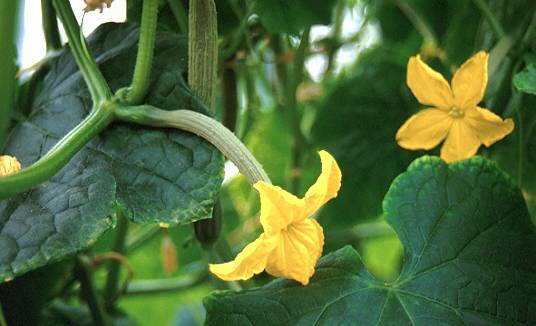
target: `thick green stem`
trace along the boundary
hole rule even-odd
[[[104,293],[104,297],[107,307],[112,307],[117,297],[119,287],[118,285],[120,277],[120,271],[121,263],[118,261],[114,260],[109,263],[105,289]],[[115,231],[115,238],[112,247],[112,251],[121,255],[123,255],[125,251],[125,242],[128,229],[128,220],[122,208],[118,208],[116,213],[117,221],[117,227]]]
[[[260,164],[239,139],[227,128],[217,121],[207,116],[193,111],[187,110],[166,111],[147,105],[132,107],[121,107],[116,110],[117,117],[121,120],[149,126],[175,128],[188,131],[194,133],[210,142],[217,148],[230,160],[231,160],[246,177],[251,184],[261,181],[270,182],[269,178]]]
[[[92,275],[92,266],[89,257],[85,256],[80,256],[77,260],[77,264],[75,268],[75,273],[81,284],[81,296],[87,303],[92,316],[94,324],[98,326],[109,325],[102,303],[97,293],[97,292]]]
[[[498,38],[502,38],[505,34],[505,33],[504,29],[499,21],[495,16],[493,12],[489,7],[487,3],[483,0],[472,0],[482,13],[490,25],[492,29]]]
[[[84,79],[87,84],[93,100],[96,105],[103,101],[111,98],[111,92],[102,74],[94,60],[90,54],[71,7],[68,0],[53,0],[56,11],[62,23],[69,41],[69,45]]]
[[[112,122],[115,104],[108,102],[104,102],[101,106],[91,112],[81,123],[65,136],[47,153],[35,163],[17,173],[0,178],[0,201],[11,196],[28,190],[47,180],[53,176],[68,163],[71,158],[88,142],[101,131]]]
[[[0,133],[0,150],[3,148],[7,131],[10,123],[12,109],[14,100],[16,80],[15,76],[17,68],[16,65],[15,37],[17,20],[18,5],[19,1],[0,1],[0,32],[2,36],[2,45],[0,48]]]
[[[141,103],[147,93],[150,83],[150,76],[154,52],[154,48],[158,15],[159,0],[143,0],[143,9],[141,21],[140,36],[134,74],[132,83],[127,95],[127,102],[130,104],[136,104]]]
[[[55,10],[52,4],[52,0],[41,0],[42,19],[44,35],[46,40],[47,52],[49,52],[61,49],[62,45],[57,23],[56,14]]]
[[[182,0],[168,0],[168,4],[173,14],[174,15],[178,25],[181,33],[187,33],[188,29],[188,16],[187,12],[182,4]]]
[[[216,8],[214,0],[190,0],[189,17],[189,26],[188,30],[189,36],[188,73],[188,83],[195,94],[200,97],[205,104],[210,108],[213,102],[217,80],[218,48],[217,21]]]

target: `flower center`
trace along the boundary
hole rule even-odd
[[[464,115],[464,111],[461,109],[456,107],[452,107],[449,112],[449,116],[450,115],[455,118],[462,118]]]

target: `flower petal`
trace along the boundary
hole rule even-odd
[[[445,141],[441,150],[441,158],[448,163],[469,158],[476,153],[481,143],[472,128],[464,121],[466,119],[455,119]]]
[[[330,200],[336,197],[339,189],[340,189],[342,176],[341,171],[335,159],[326,151],[318,151],[321,159],[322,172],[315,182],[308,190],[304,197],[305,205],[302,215],[298,216],[294,221],[305,219],[315,212],[323,205]]]
[[[456,107],[462,109],[476,106],[483,98],[488,79],[488,59],[489,55],[484,51],[480,51],[464,63],[456,72],[452,80],[452,88],[454,96],[454,103]]]
[[[419,55],[415,57],[411,57],[408,62],[407,69],[407,83],[412,92],[420,103],[427,105],[434,106],[444,109],[447,109],[451,107],[453,103],[453,97],[452,92],[448,83],[441,74],[435,71],[422,61]]]
[[[233,261],[220,264],[210,264],[209,268],[211,272],[221,279],[226,281],[241,280],[245,280],[251,278],[253,275],[261,273],[265,269],[270,252],[276,247],[279,241],[279,236],[269,237],[263,233],[254,241],[246,246],[236,257]]]
[[[271,252],[266,267],[266,271],[270,274],[277,277],[283,277],[296,280],[304,285],[308,284],[310,277],[314,274],[316,263],[320,257],[322,252],[324,241],[323,229],[316,220],[310,218],[291,224],[285,231],[281,232],[281,239],[279,244],[276,249]]]
[[[398,131],[396,135],[396,140],[401,147],[411,150],[415,150],[422,149],[427,150],[436,146],[446,137],[454,119],[445,111],[437,109],[426,109],[420,111],[407,120]]]
[[[514,122],[510,119],[506,119],[504,120],[489,110],[477,107],[476,109],[466,111],[466,118],[467,122],[475,132],[479,140],[487,147],[502,139],[512,132],[514,128]]]
[[[288,226],[293,221],[300,218],[303,213],[304,202],[292,194],[277,186],[272,185],[263,181],[259,181],[253,187],[259,191],[261,206],[260,213],[260,220],[265,232],[270,235],[278,232]]]
[[[21,165],[18,160],[14,157],[7,155],[3,155],[5,156],[0,156],[0,177],[2,176],[6,176],[17,172],[21,170]]]

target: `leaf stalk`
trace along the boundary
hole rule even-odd
[[[180,129],[191,132],[207,140],[222,152],[228,159],[232,161],[245,176],[252,185],[259,181],[264,181],[270,183],[270,179],[260,164],[240,140],[227,128],[217,121],[209,117],[195,111],[185,110],[165,111],[149,105],[141,105],[143,106],[125,107],[119,107],[116,111],[116,115],[119,120],[129,122],[155,127],[163,127]]]
[[[63,25],[69,41],[69,45],[84,79],[88,86],[93,102],[97,105],[106,100],[110,100],[112,96],[111,92],[105,79],[94,60],[87,49],[87,45],[75,17],[70,4],[68,0],[53,0],[56,11]]]
[[[154,52],[157,25],[159,0],[145,0],[143,3],[143,8],[141,22],[140,35],[135,67],[132,84],[127,90],[126,102],[130,104],[138,104],[142,102],[147,93],[150,83],[150,77]]]

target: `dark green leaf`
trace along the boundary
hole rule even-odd
[[[166,131],[116,123],[87,145],[51,180],[25,194],[0,203],[0,247],[5,248],[0,255],[0,276],[1,280],[48,263],[85,248],[114,223],[112,216],[117,205],[125,207],[131,220],[140,223],[189,223],[194,220],[209,218],[222,180],[222,157],[216,149],[200,138],[189,133],[171,130]],[[53,64],[29,119],[14,130],[7,145],[6,153],[16,156],[26,167],[43,155],[64,135],[83,119],[91,109],[91,101],[86,87],[69,51],[65,51]],[[158,34],[150,91],[146,98],[147,103],[165,109],[185,109],[204,110],[199,101],[193,97],[181,76],[186,70],[186,41],[173,34],[163,32]],[[135,60],[138,30],[133,24],[108,24],[100,27],[90,38],[90,47],[113,90],[130,83]]]
[[[332,7],[336,4],[336,0],[294,0],[290,1],[286,0],[258,0],[255,5],[255,11],[259,16],[261,21],[270,33],[290,33],[295,34],[309,26],[315,24],[329,24],[331,19]]]
[[[400,277],[392,283],[379,282],[369,274],[355,250],[348,246],[322,258],[315,275],[308,286],[304,287],[293,281],[277,280],[262,288],[238,292],[218,292],[205,299],[208,325],[314,325],[318,324],[403,325],[489,325],[536,324],[536,235],[520,192],[494,164],[479,157],[449,165],[437,158],[425,157],[416,161],[392,185],[384,201],[386,219],[396,232],[405,248],[405,263]]]
[[[536,65],[532,64],[527,66],[524,70],[518,73],[514,76],[513,83],[514,85],[519,91],[531,94],[536,95]]]
[[[384,195],[393,179],[404,170],[417,155],[399,147],[395,140],[396,131],[412,114],[417,107],[417,103],[412,97],[405,83],[405,66],[390,62],[383,51],[374,50],[361,59],[354,74],[337,82],[319,107],[319,113],[312,131],[312,135],[316,144],[332,153],[341,167],[343,178],[342,186],[337,200],[328,204],[320,214],[320,221],[328,227],[349,225],[368,218],[376,217],[381,214],[381,203]]]

